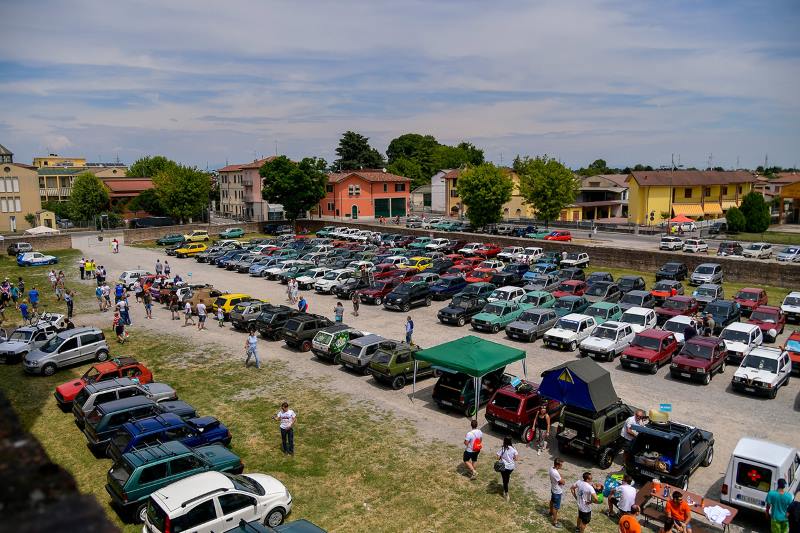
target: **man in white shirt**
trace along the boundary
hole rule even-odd
[[[465,450],[463,454],[463,461],[470,474],[470,479],[475,479],[477,476],[476,465],[479,454],[482,448],[482,439],[483,435],[481,430],[477,429],[478,425],[477,420],[471,420],[471,430],[466,434],[464,442]]]
[[[579,533],[583,533],[586,527],[591,522],[592,504],[599,502],[595,488],[591,485],[592,475],[590,472],[584,472],[582,476],[582,480],[576,481],[571,487],[571,493],[577,499],[578,513],[576,528]]]
[[[624,445],[623,449],[624,455],[624,461],[626,464],[629,460],[630,449],[638,432],[633,429],[632,425],[641,425],[646,422],[646,418],[645,413],[641,410],[637,410],[634,415],[628,418],[625,422],[620,432],[621,437],[624,439]]]
[[[185,318],[184,327],[188,326],[190,321],[194,326],[196,324],[195,323],[192,317],[192,309],[191,304],[188,300],[184,306],[184,312]]]
[[[207,316],[207,310],[206,305],[203,300],[200,300],[196,307],[198,318],[198,330],[205,330],[205,324]]]
[[[563,492],[563,487],[565,483],[560,474],[559,470],[563,464],[563,461],[557,457],[549,471],[549,475],[551,496],[549,508],[552,525],[556,528],[561,528],[561,526],[558,522],[558,513],[560,509]]]
[[[279,420],[280,426],[283,454],[294,455],[294,450],[293,427],[296,420],[296,414],[293,410],[289,409],[289,405],[287,402],[283,402],[279,411],[272,419]]]
[[[608,514],[611,518],[615,515],[614,506],[623,514],[627,514],[631,513],[631,507],[635,504],[636,494],[636,490],[632,485],[632,478],[627,474],[625,474],[620,485],[613,491],[608,500]]]

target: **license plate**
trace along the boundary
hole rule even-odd
[[[641,475],[650,478],[658,478],[660,474],[647,470],[641,470]]]
[[[635,363],[629,363],[629,366],[632,368],[639,368],[639,364]]]
[[[512,338],[519,338],[519,336],[518,335],[514,333],[510,333],[509,336]]]
[[[508,426],[508,424],[504,422],[498,421],[495,422],[495,423],[497,426],[507,428]]]
[[[452,402],[446,401],[441,401],[440,403],[443,405],[447,406],[451,406],[453,405]]]
[[[684,372],[680,373],[681,376],[686,378],[690,378],[691,376],[691,374],[687,373],[682,373]]]
[[[744,390],[748,392],[755,392],[755,388],[751,387],[745,387],[745,389]]]
[[[759,506],[764,504],[763,500],[743,495],[737,495],[737,499],[741,501],[749,503],[755,505],[759,505]]]

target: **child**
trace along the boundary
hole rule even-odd
[[[218,307],[217,312],[217,316],[219,327],[224,327],[224,313],[221,307]]]

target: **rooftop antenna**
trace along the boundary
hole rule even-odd
[[[737,154],[736,165],[736,169],[737,171],[740,167],[740,159],[738,155]]]
[[[712,167],[713,161],[713,153],[710,153],[708,157],[708,170],[712,170],[713,166]]]
[[[501,151],[500,156],[500,165],[502,168],[503,162],[503,155]]]
[[[675,155],[673,152],[671,155],[671,169],[674,171],[676,169],[675,162]]]
[[[275,140],[275,156],[278,156],[278,142],[279,141]]]
[[[768,167],[768,154],[765,153],[764,167],[765,171]]]

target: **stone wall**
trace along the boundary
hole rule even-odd
[[[147,228],[127,229],[122,230],[124,242],[129,244],[132,243],[157,239],[166,234],[175,233],[187,234],[194,230],[207,230],[211,236],[218,236],[220,232],[224,231],[230,228],[243,228],[246,233],[260,232],[265,222],[248,222],[246,223],[241,223],[221,225],[213,225],[202,223]]]
[[[59,234],[34,236],[28,235],[10,236],[6,236],[2,243],[4,246],[3,254],[8,246],[16,242],[26,242],[31,244],[36,251],[44,251],[70,249],[72,241],[69,233],[61,233]]]
[[[722,265],[727,281],[777,286],[795,289],[800,289],[800,264],[794,263],[790,264],[739,258],[718,257],[713,254],[691,254],[668,252],[657,250],[639,250],[614,247],[603,244],[554,242],[502,236],[433,231],[420,229],[411,229],[390,224],[385,225],[373,224],[338,222],[332,224],[326,221],[312,220],[304,220],[303,225],[313,231],[327,225],[356,227],[369,230],[472,241],[489,241],[502,246],[536,246],[548,251],[587,252],[590,257],[592,267],[624,268],[646,272],[656,272],[665,262],[674,261],[685,263],[690,272],[698,265],[705,262],[714,262]]]

